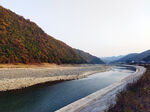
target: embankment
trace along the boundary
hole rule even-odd
[[[133,66],[136,68],[136,72],[132,74],[124,79],[105,88],[98,91],[73,103],[72,103],[65,107],[55,112],[104,112],[110,105],[111,104],[115,103],[116,96],[118,92],[122,90],[128,83],[131,83],[136,80],[144,74],[146,70],[144,67],[137,66]]]

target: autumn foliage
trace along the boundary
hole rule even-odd
[[[55,39],[47,34],[33,22],[31,22],[28,18],[27,20],[11,11],[0,6],[0,63],[39,63],[44,62],[61,64],[62,63],[85,63],[86,61],[73,49],[64,43],[60,41]]]

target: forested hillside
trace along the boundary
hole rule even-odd
[[[150,56],[148,56],[142,60],[145,60],[143,61],[150,62]]]
[[[141,60],[148,58],[146,57],[150,56],[150,50],[146,50],[146,51],[140,53],[136,56],[133,57],[132,60],[137,61],[143,61]]]
[[[27,20],[11,11],[0,6],[0,63],[39,63],[44,62],[61,64],[62,63],[86,63],[86,61],[73,49],[64,43],[60,41],[55,39],[47,34],[33,22],[31,22],[28,18]]]
[[[136,57],[134,56],[138,55],[138,53],[131,53],[123,57],[118,60],[111,62],[112,63],[116,63],[123,62],[124,63],[125,62],[132,61],[133,57]]]
[[[129,63],[133,61],[135,63],[142,63],[142,61],[146,61],[143,63],[149,63],[150,61],[150,50],[146,50],[146,51],[139,53],[132,53],[127,55],[120,59],[113,62],[111,63]]]
[[[104,64],[104,62],[99,58],[88,53],[78,49],[75,49],[80,55],[83,59],[87,61],[87,63],[92,64]]]

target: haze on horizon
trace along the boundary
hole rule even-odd
[[[58,39],[63,41],[69,45],[74,48],[80,49],[95,55],[98,56],[111,56],[124,55],[129,53],[140,52],[150,49],[150,30],[149,32],[150,26],[150,0],[81,0],[38,0],[23,0],[25,1],[17,0],[12,1],[8,0],[0,0],[0,5],[13,11],[18,14],[23,16],[27,19],[29,19],[37,24],[48,34]]]

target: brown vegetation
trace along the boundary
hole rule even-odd
[[[59,66],[55,64],[45,63],[39,63],[41,64],[37,63],[34,63],[30,64],[32,63],[28,64],[19,63],[15,64],[0,64],[0,68],[40,68],[38,67],[42,68],[40,67],[48,68],[52,68],[57,67]]]
[[[117,103],[113,106],[110,107],[108,111],[109,112],[150,112],[150,67],[147,67],[147,71],[146,72],[140,79],[133,83],[128,85],[126,89],[126,90],[123,91],[118,94],[117,99]]]
[[[99,58],[88,53],[78,49],[75,49],[83,59],[87,61],[87,63],[94,64],[104,64],[104,62]]]
[[[44,31],[33,22],[32,22],[28,19],[24,19],[23,17],[18,15],[11,11],[0,6],[0,63],[44,63],[42,62],[51,63],[55,63],[59,64],[66,63],[86,63],[86,61],[72,48],[61,41],[55,39],[51,36],[47,35]]]

